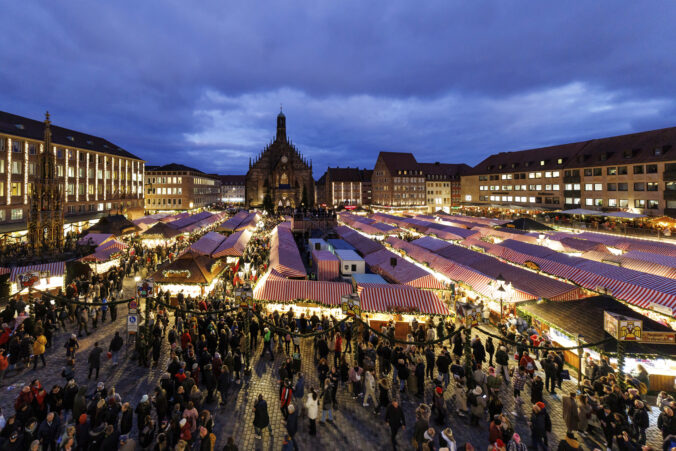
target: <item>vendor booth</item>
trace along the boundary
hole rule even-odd
[[[159,222],[147,230],[141,235],[142,242],[145,247],[152,248],[159,246],[166,247],[173,244],[181,234],[181,232],[171,225],[172,223]]]
[[[128,246],[126,244],[116,240],[108,240],[96,247],[93,253],[80,259],[80,261],[88,263],[92,269],[98,274],[104,273],[115,267],[120,265],[121,258]]]
[[[640,363],[650,374],[650,391],[674,391],[676,378],[676,331],[665,325],[639,314],[627,306],[607,296],[599,296],[575,301],[561,302],[548,302],[518,305],[517,310],[522,316],[530,317],[535,328],[542,333],[549,335],[554,343],[563,347],[571,347],[578,346],[578,340],[583,344],[598,342],[608,338],[612,340],[594,348],[585,348],[583,352],[589,352],[593,358],[598,359],[603,353],[612,356],[611,363],[616,364],[617,339],[604,330],[605,312],[609,311],[617,315],[639,318],[642,322],[643,333],[662,335],[673,344],[664,344],[664,340],[653,343],[634,341],[623,341],[626,356],[624,372],[630,375]],[[578,369],[578,350],[573,351],[564,351],[565,362]],[[665,359],[669,354],[674,359]]]
[[[167,291],[173,295],[176,295],[182,291],[184,295],[194,297],[206,295],[213,290],[217,283],[219,275],[227,268],[223,261],[189,251],[173,261],[164,263],[158,269],[151,277],[154,281],[163,291]]]
[[[39,291],[56,290],[64,287],[65,279],[65,261],[57,262],[11,268],[10,279],[10,294],[15,294],[29,286]]]

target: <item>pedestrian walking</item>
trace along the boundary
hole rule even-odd
[[[396,436],[400,428],[401,429],[405,430],[405,419],[403,411],[399,405],[398,399],[393,399],[389,406],[387,407],[385,416],[385,420],[388,424],[390,428],[391,436],[391,442],[393,450],[397,450]]]
[[[262,394],[259,394],[256,402],[254,406],[254,419],[253,423],[255,432],[255,439],[262,439],[261,433],[263,429],[267,428],[272,437],[272,429],[269,418],[267,406],[267,403],[264,399]]]

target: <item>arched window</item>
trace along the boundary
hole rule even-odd
[[[282,173],[280,179],[280,183],[281,185],[285,185],[289,184],[289,182],[288,177],[286,173]]]

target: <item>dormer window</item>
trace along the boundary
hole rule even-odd
[[[540,162],[540,166],[545,166],[546,162],[546,160],[541,160]]]
[[[525,167],[529,167],[532,163],[531,161],[527,161],[526,163],[525,161]]]
[[[564,161],[564,158],[560,158],[557,160],[557,164],[559,165],[562,165]]]
[[[88,140],[87,139],[86,144],[91,145],[93,144],[93,141],[92,140]]]
[[[503,169],[504,165],[503,164],[499,164],[498,167],[498,169]]]
[[[20,130],[24,130],[24,125],[22,124],[15,124],[15,127]]]
[[[606,161],[608,158],[608,153],[606,152],[604,152],[599,155],[599,161]]]
[[[67,136],[67,139],[72,142],[74,142],[74,137],[72,136]]]
[[[633,151],[631,150],[626,150],[623,152],[623,156],[625,159],[629,159],[633,157]]]
[[[653,155],[658,156],[662,155],[662,148],[660,147],[656,147],[653,151]]]
[[[518,167],[518,163],[514,162],[516,163],[512,163],[511,166],[512,168],[516,168]]]
[[[489,171],[493,169],[494,167],[493,165],[489,165],[487,168]]]

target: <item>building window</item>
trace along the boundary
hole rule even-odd
[[[591,168],[588,168],[584,169],[584,176],[592,176],[592,170]],[[567,170],[566,172],[568,172]]]
[[[611,176],[612,175],[617,175],[617,167],[608,167],[607,170],[607,175]]]
[[[11,220],[19,220],[23,218],[23,209],[12,209],[11,212]]]
[[[650,209],[655,209],[659,208],[659,201],[657,200],[648,200],[647,203],[647,208]]]
[[[643,174],[644,172],[644,166],[642,165],[636,165],[638,166],[633,166],[633,173],[636,174]]]
[[[617,205],[617,199],[608,199],[608,207],[616,207]]]
[[[593,176],[601,176],[602,174],[602,168],[593,168]]]
[[[635,198],[634,203],[635,208],[645,208],[645,205],[646,203],[644,199],[636,199]]]
[[[596,183],[594,186],[594,190],[597,191],[602,191],[603,189],[603,184],[601,183]]]
[[[585,184],[585,191],[592,191],[593,189],[593,184],[589,183],[587,184]]]
[[[598,207],[602,207],[603,205],[603,199],[596,198],[594,201],[594,205]]]
[[[646,173],[650,174],[654,174],[658,172],[657,165],[655,164],[650,164],[646,165]]]
[[[593,206],[593,199],[589,198],[588,198],[586,199],[585,200],[585,205],[589,206]]]
[[[607,186],[607,191],[617,191],[617,184],[615,183],[608,183]]]
[[[37,149],[36,144],[32,143],[30,143],[28,147],[29,149],[29,154],[32,155],[36,155],[37,153]]]
[[[22,182],[12,182],[10,186],[11,190],[11,195],[14,196],[21,196],[22,194]]]
[[[636,182],[638,183],[634,183],[634,188],[633,186],[634,191],[645,191],[645,183],[641,182]]]
[[[676,182],[672,182],[666,182],[665,185],[665,190],[668,191],[676,191]]]
[[[24,161],[12,161],[12,174],[22,174],[23,162]]]
[[[620,199],[619,202],[619,207],[622,208],[627,208],[629,204],[628,201],[628,199]]]
[[[618,183],[618,191],[628,191],[628,183]]]
[[[21,153],[23,149],[23,141],[14,140],[13,142],[12,140],[12,152],[17,153]]]
[[[621,166],[619,167],[618,168],[618,175],[627,175],[627,166]]]
[[[658,191],[658,183],[656,182],[648,182],[647,185],[647,191]]]

